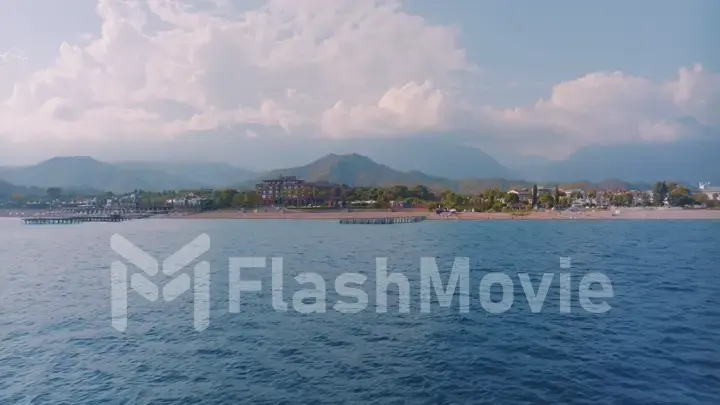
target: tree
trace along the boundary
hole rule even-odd
[[[435,195],[424,185],[417,185],[410,190],[409,191],[410,195],[419,199],[423,201],[431,201],[436,199]]]
[[[556,186],[555,189],[555,194],[554,198],[555,204],[559,205],[560,203],[561,191],[560,193],[559,186]]]
[[[407,198],[411,196],[409,189],[405,186],[400,185],[392,187],[392,192],[397,199],[400,200]]]
[[[519,197],[517,193],[513,193],[509,192],[505,195],[505,201],[506,205],[510,206],[518,203],[519,201]]]
[[[237,194],[237,190],[233,189],[225,189],[219,190],[214,192],[213,199],[215,209],[216,208],[227,208],[233,206],[235,199],[235,195]]]
[[[691,196],[690,190],[685,187],[679,185],[675,185],[675,186],[670,192],[668,197],[670,205],[676,206],[695,205],[695,200]]]
[[[444,207],[449,208],[455,208],[459,203],[460,202],[458,197],[454,192],[447,190],[449,191],[444,192],[441,197],[441,203]]]
[[[245,193],[235,193],[233,196],[232,202],[232,206],[237,207],[242,206],[246,203]]]
[[[500,190],[496,188],[490,188],[492,189],[488,189],[485,193],[486,201],[489,206],[492,207],[496,204],[496,202],[501,196]]]
[[[621,193],[613,196],[613,203],[617,206],[628,206],[632,205],[633,198],[631,194],[627,193]]]
[[[706,194],[702,193],[692,194],[691,198],[694,200],[695,204],[700,205],[705,204],[708,202],[709,198]]]
[[[55,200],[61,197],[63,190],[59,187],[51,187],[46,190],[47,197],[48,196],[51,200]]]
[[[540,196],[539,200],[542,205],[546,208],[548,208],[548,209],[552,207],[554,203],[554,199],[552,195],[547,194],[543,194],[545,195]]]
[[[664,182],[658,182],[654,185],[653,190],[653,195],[654,201],[657,206],[661,206],[664,202],[668,195],[668,185]]]
[[[496,212],[500,212],[504,208],[503,204],[499,201],[497,201],[491,206],[491,210]]]
[[[532,190],[532,207],[536,207],[538,203],[538,188],[536,184],[534,184]]]

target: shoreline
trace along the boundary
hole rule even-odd
[[[334,220],[357,219],[410,217],[425,216],[427,221],[487,221],[500,220],[523,221],[550,220],[720,220],[720,210],[697,209],[693,210],[621,210],[619,214],[614,216],[611,211],[563,212],[554,211],[546,212],[545,211],[525,213],[519,215],[511,213],[487,213],[483,212],[469,213],[458,213],[450,215],[440,215],[424,210],[404,210],[391,212],[379,210],[350,212],[343,211],[307,212],[246,212],[227,210],[206,212],[182,216],[159,216],[155,218],[180,219],[221,219],[244,220]]]
[[[301,212],[290,210],[283,212],[276,211],[264,212],[244,212],[237,210],[226,210],[210,211],[199,213],[173,213],[166,215],[155,215],[150,218],[169,220],[183,219],[196,220],[333,220],[372,219],[424,216],[426,221],[534,221],[543,220],[547,221],[570,220],[720,220],[720,210],[708,209],[632,209],[620,210],[620,214],[614,216],[610,210],[568,212],[560,211],[544,211],[523,213],[519,215],[514,213],[480,212],[474,212],[458,213],[450,215],[438,214],[420,209],[407,209],[389,212],[385,210],[339,211]],[[21,212],[0,210],[0,218],[15,218],[19,219],[32,216],[39,212],[29,211]]]

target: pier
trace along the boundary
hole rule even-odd
[[[129,217],[119,216],[79,216],[57,217],[50,216],[46,217],[39,216],[39,217],[24,218],[22,219],[25,224],[33,224],[37,225],[42,224],[74,224],[88,222],[118,222],[133,219]]]
[[[64,209],[38,214],[32,217],[22,218],[23,223],[30,225],[56,224],[76,224],[90,222],[119,222],[136,219],[148,218],[156,214],[156,212],[150,211],[134,211],[130,210],[112,211],[104,210],[100,209],[96,210],[72,210]]]
[[[396,217],[374,218],[361,218],[341,219],[339,224],[359,224],[363,225],[380,224],[394,224],[411,223],[415,223],[423,221],[426,219],[426,216],[410,216],[408,217]]]

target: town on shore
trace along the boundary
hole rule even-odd
[[[233,210],[237,211],[261,213],[280,209],[298,213],[326,212],[330,210],[341,210],[345,212],[364,210],[402,211],[409,210],[440,213],[444,212],[507,213],[519,216],[537,211],[586,210],[614,210],[620,208],[654,207],[696,209],[720,207],[720,188],[702,182],[695,191],[676,183],[659,181],[650,190],[590,189],[536,185],[526,189],[507,189],[491,188],[472,195],[464,195],[449,191],[434,191],[423,185],[399,185],[384,187],[355,187],[327,182],[309,182],[294,176],[281,176],[260,181],[252,188],[238,189],[230,188],[214,190],[209,189],[155,192],[139,190],[123,194],[106,193],[86,196],[73,195],[58,187],[50,187],[40,195],[13,195],[0,202],[0,209],[7,215],[22,215],[28,212],[60,210],[93,211],[129,210],[187,214]]]

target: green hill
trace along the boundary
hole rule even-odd
[[[335,154],[330,154],[307,165],[291,168],[274,170],[265,174],[262,178],[273,178],[281,176],[294,176],[307,181],[325,181],[352,186],[382,186],[423,184],[429,187],[438,187],[451,188],[455,185],[450,180],[427,175],[418,171],[404,172],[393,169],[388,166],[377,163],[365,156],[354,154],[341,155]]]
[[[139,168],[139,169],[117,167],[109,163],[101,162],[89,157],[80,156],[78,157],[56,157],[31,166],[11,168],[5,168],[0,174],[1,179],[10,183],[23,186],[44,188],[55,187],[78,190],[85,189],[101,190],[119,193],[131,191],[136,189],[153,190],[179,189],[186,188],[203,188],[203,184],[157,170]]]

